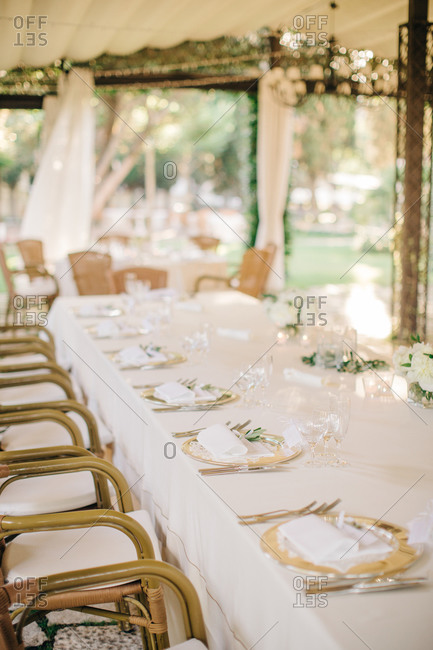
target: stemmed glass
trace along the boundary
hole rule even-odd
[[[204,359],[208,354],[210,347],[210,342],[209,329],[204,325],[199,329],[192,332],[184,337],[182,345],[190,361],[191,365],[195,365]]]
[[[269,387],[273,369],[273,359],[271,355],[266,355],[265,357],[251,366],[245,371],[240,372],[239,378],[236,382],[238,389],[242,392],[244,404],[248,404],[256,406],[270,406],[265,400],[266,389]],[[257,396],[259,389],[261,392],[261,396]]]
[[[328,413],[323,410],[313,410],[311,413],[295,418],[295,423],[301,435],[308,444],[310,448],[310,460],[305,462],[305,466],[310,467],[317,467],[321,466],[321,462],[316,458],[316,447],[326,431],[328,427]]]
[[[341,448],[342,442],[346,435],[348,429],[350,418],[350,398],[344,395],[330,395],[330,406],[328,423],[331,436],[335,441],[338,453],[327,461],[330,465],[343,467],[349,463],[341,457]]]

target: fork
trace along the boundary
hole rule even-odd
[[[205,429],[207,427],[201,427],[199,428],[177,432],[172,432],[172,436],[176,438],[187,437],[194,435]],[[231,421],[230,420],[225,423],[225,426],[229,426]]]
[[[296,510],[278,510],[261,513],[255,515],[239,516],[240,521],[239,522],[240,525],[248,525],[268,522],[273,520],[293,516],[301,516],[309,514],[324,514],[328,512],[338,505],[341,501],[341,499],[337,499],[329,505],[325,502],[313,509],[312,508],[318,501],[314,501],[303,508]]]
[[[202,427],[200,428],[194,429],[186,431],[176,432],[172,432],[172,436],[176,438],[187,437],[194,435],[205,429],[207,427]],[[241,431],[250,424],[251,420],[247,420],[246,422],[242,423],[238,423],[232,426],[231,429],[233,431],[237,431],[235,430]],[[230,425],[230,420],[225,423],[226,427]]]

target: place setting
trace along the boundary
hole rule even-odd
[[[158,412],[185,411],[195,411],[208,410],[220,407],[238,400],[239,396],[231,390],[216,386],[211,383],[201,382],[195,378],[191,379],[185,379],[166,382],[159,385],[149,385],[145,390],[141,392],[141,396],[144,400],[152,405],[153,411]]]
[[[120,316],[124,313],[122,308],[114,305],[108,304],[99,304],[90,303],[71,308],[71,310],[76,317],[81,318],[114,318]]]
[[[107,319],[87,327],[85,329],[93,338],[100,339],[114,339],[133,338],[142,335],[146,335],[152,332],[152,325],[144,319],[141,323],[133,324],[117,317],[115,320]]]
[[[325,502],[320,505],[315,501],[299,509],[289,510],[284,509],[239,516],[239,524],[246,526],[275,522],[261,536],[261,549],[268,557],[289,569],[307,575],[305,591],[310,594],[331,593],[364,593],[420,586],[429,582],[426,576],[406,577],[403,573],[422,556],[424,544],[411,541],[408,529],[382,520],[369,517],[348,515],[344,511],[336,512],[335,508],[341,503],[341,499],[337,499],[329,505]]]
[[[174,438],[189,437],[182,445],[182,451],[193,459],[215,466],[210,468],[199,468],[199,475],[206,476],[279,470],[287,470],[285,463],[299,456],[302,450],[300,445],[289,446],[283,436],[274,434],[261,427],[253,427],[250,419],[245,422],[229,427],[230,421],[225,424],[218,424],[182,432],[176,432],[172,434]]]
[[[156,369],[168,367],[185,362],[186,358],[183,354],[169,350],[164,346],[159,346],[151,343],[145,345],[141,344],[129,346],[120,350],[108,353],[109,357],[120,370],[135,370],[133,369],[145,370]]]

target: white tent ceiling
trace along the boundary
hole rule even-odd
[[[329,0],[226,0],[73,0],[69,2],[57,0],[0,0],[0,69],[9,69],[23,63],[36,67],[52,63],[55,59],[66,58],[78,61],[85,61],[105,53],[125,55],[146,47],[167,48],[187,40],[208,40],[224,35],[241,35],[265,27],[278,28],[293,25],[296,16],[330,16]],[[337,9],[320,31],[335,33],[338,42],[347,47],[372,49],[375,54],[392,58],[397,55],[398,25],[407,21],[408,0],[341,0]],[[20,41],[17,36],[17,29],[22,22],[18,15],[26,21],[27,16],[47,16],[47,25],[26,28],[25,24],[20,30]],[[27,32],[36,32],[36,38],[39,31],[46,32],[46,45],[17,45],[17,41],[25,43]],[[301,31],[313,32],[315,27]],[[297,18],[297,23],[302,25],[302,19]]]

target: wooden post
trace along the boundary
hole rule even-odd
[[[422,176],[423,166],[423,135],[426,80],[426,44],[428,5],[428,0],[409,0],[408,45],[406,138],[405,145],[404,220],[402,228],[402,245],[401,252],[402,272],[400,302],[400,324],[399,339],[406,340],[417,331],[419,268],[418,264],[420,252]]]

